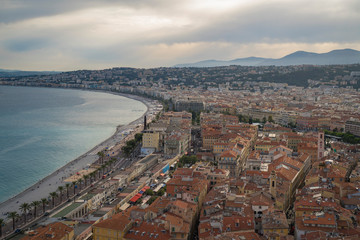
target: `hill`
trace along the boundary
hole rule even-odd
[[[250,66],[268,66],[272,65],[277,66],[302,65],[304,64],[315,65],[323,65],[346,64],[353,64],[360,63],[360,51],[355,50],[351,49],[343,49],[341,50],[334,50],[327,53],[315,53],[311,52],[299,51],[295,52],[278,59],[268,58],[248,57],[250,58],[240,58],[227,61],[215,60],[206,60],[198,62],[192,63],[178,64],[173,67],[204,67],[227,66],[233,65]]]

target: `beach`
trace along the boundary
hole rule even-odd
[[[48,198],[50,192],[57,191],[58,186],[63,186],[67,183],[64,180],[75,174],[79,171],[85,170],[98,159],[97,153],[107,148],[113,148],[113,151],[121,149],[118,146],[125,142],[127,133],[137,128],[141,128],[143,124],[143,117],[155,108],[151,100],[143,98],[138,96],[112,92],[106,92],[106,93],[118,95],[140,101],[147,106],[146,112],[139,118],[126,125],[117,127],[114,134],[104,141],[95,146],[90,150],[44,178],[15,196],[5,201],[0,204],[0,218],[6,219],[6,213],[14,211],[19,212],[19,208],[22,203],[30,203],[33,201],[38,201],[42,198]]]

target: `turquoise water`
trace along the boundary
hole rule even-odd
[[[20,87],[0,86],[0,203],[24,190],[62,166],[86,152],[99,143],[111,136],[116,131],[116,126],[126,124],[140,117],[146,110],[146,106],[141,102],[107,93],[65,89]]]

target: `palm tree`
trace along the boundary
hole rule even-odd
[[[46,198],[42,198],[41,201],[43,209],[43,213],[45,213],[45,209],[47,203],[48,205],[48,200]]]
[[[75,181],[73,181],[72,183],[73,187],[74,195],[75,198],[75,192],[76,194],[75,190],[76,192],[76,186],[77,182]]]
[[[37,216],[37,207],[42,203],[39,201],[34,201],[30,204],[34,207],[34,218],[38,217]]]
[[[91,176],[87,175],[84,175],[83,178],[84,178],[85,188],[87,187],[87,179]]]
[[[81,188],[82,186],[81,185],[83,180],[82,179],[81,177],[78,181],[79,187],[79,192],[81,192]]]
[[[104,159],[105,155],[103,151],[101,151],[96,154],[99,156],[100,164],[102,164]]]
[[[106,166],[106,164],[102,164],[104,165],[101,165],[100,169],[102,170],[102,175],[104,175]]]
[[[58,195],[56,192],[52,192],[48,195],[50,195],[51,198],[52,196],[52,204],[54,208],[55,206],[55,197],[59,196]]]
[[[113,163],[114,163],[118,160],[114,157],[112,157],[110,161],[110,165],[111,163],[110,167],[113,168]]]
[[[2,235],[2,227],[5,222],[3,218],[2,220],[0,217],[0,238]]]
[[[15,219],[19,217],[18,213],[16,212],[9,212],[8,214],[8,218],[11,218],[13,222],[13,230],[15,230]]]
[[[100,166],[97,170],[98,174],[98,179],[100,179],[101,175],[101,168]]]
[[[91,172],[90,175],[90,183],[91,183],[95,180],[96,172],[94,171],[95,172]]]
[[[67,199],[69,199],[69,189],[71,185],[70,183],[66,183],[65,185],[66,189]]]
[[[27,221],[27,211],[30,210],[31,207],[30,206],[28,203],[22,203],[20,206],[20,210],[24,213],[24,218],[26,224]]]
[[[60,194],[60,204],[62,202],[62,198],[64,187],[63,186],[59,186],[58,189],[58,190]]]

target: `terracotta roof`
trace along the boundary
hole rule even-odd
[[[117,230],[123,231],[127,225],[131,223],[129,212],[122,212],[112,216],[111,218],[104,220],[92,226],[95,227],[104,228],[108,229]]]
[[[126,239],[133,239],[135,240],[140,239],[138,240],[147,239],[155,239],[164,240],[171,239],[171,235],[170,235],[169,231],[166,230],[162,224],[157,224],[153,222],[136,222],[134,225],[127,233],[124,237]]]
[[[36,240],[49,239],[53,240],[62,239],[69,234],[74,231],[73,228],[70,227],[60,222],[56,222],[50,224],[46,226],[37,228],[33,233],[33,235],[28,235],[20,239],[23,240]]]

